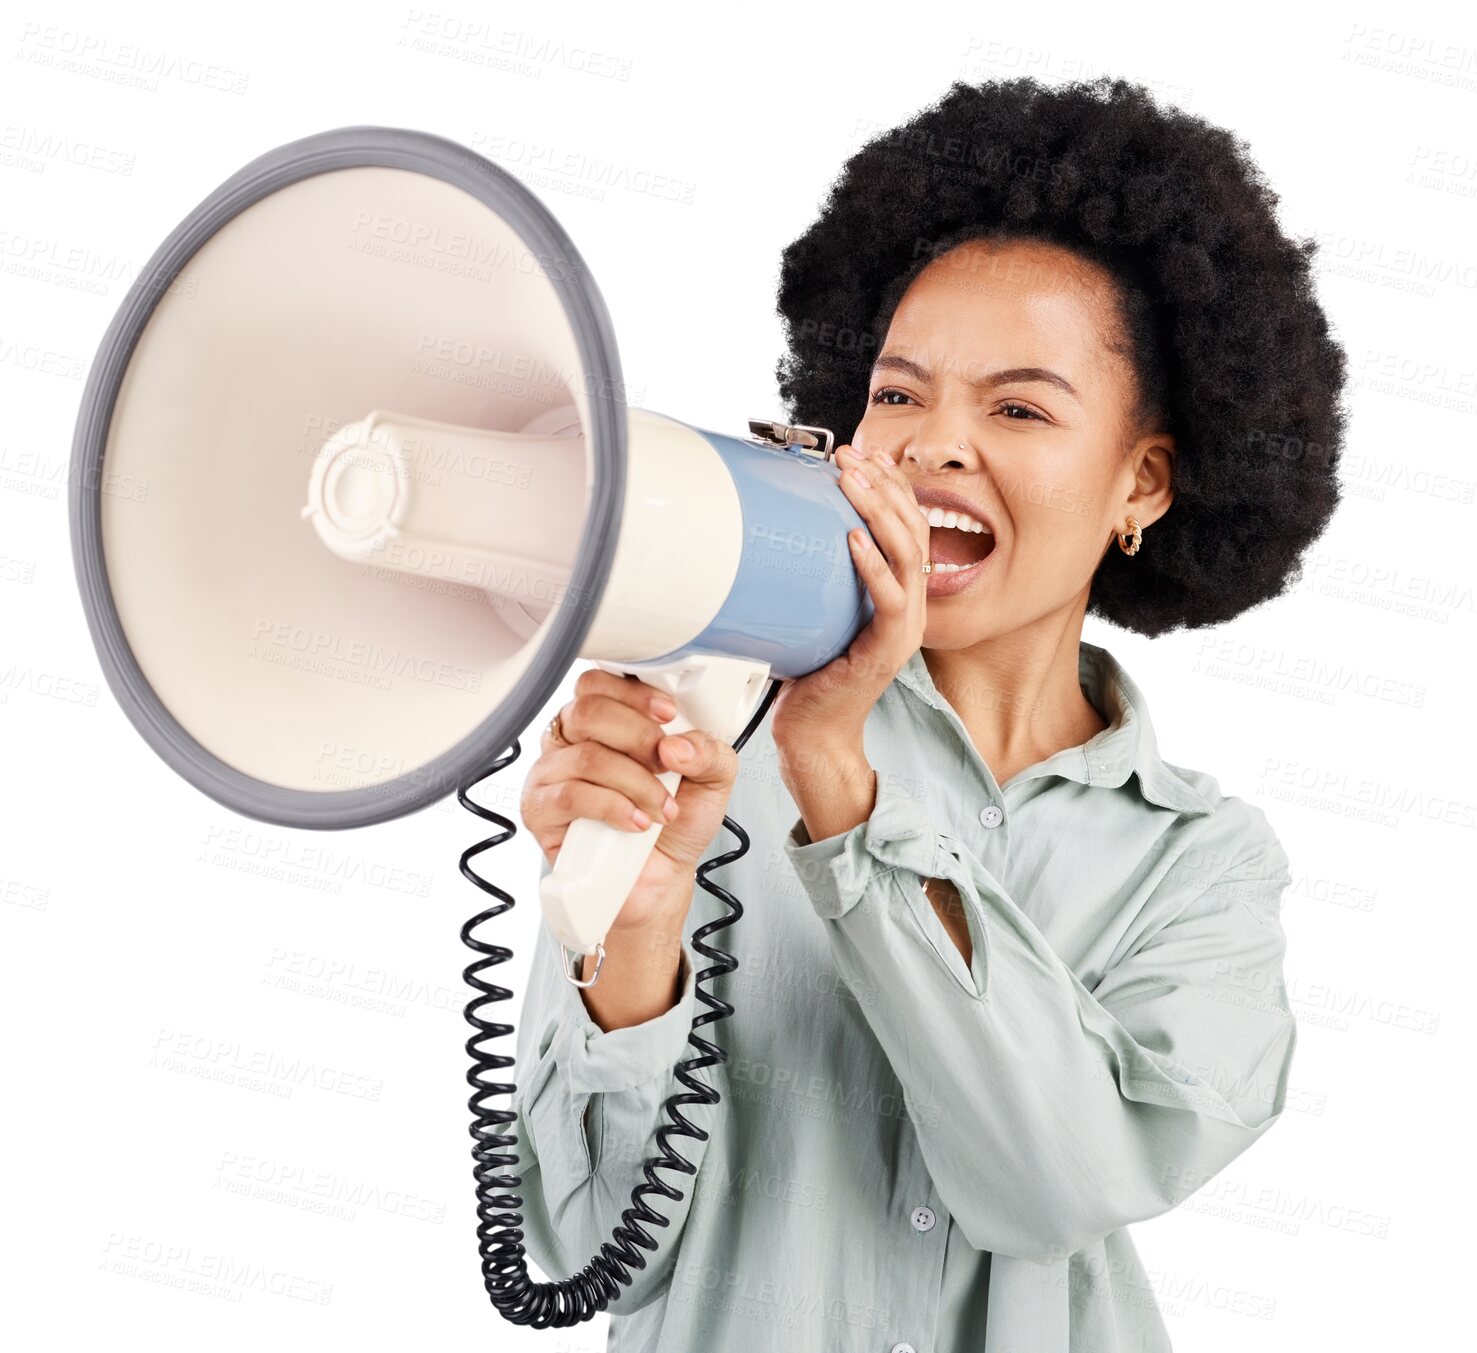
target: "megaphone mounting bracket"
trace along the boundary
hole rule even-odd
[[[820,426],[797,424],[791,425],[775,420],[748,419],[751,439],[769,445],[787,449],[795,449],[818,460],[829,461],[833,453],[836,438],[831,430]]]

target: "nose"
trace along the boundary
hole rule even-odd
[[[901,446],[897,459],[900,468],[917,475],[931,475],[946,471],[977,472],[982,468],[982,459],[972,445],[968,436],[950,428],[937,420],[924,420],[915,426]]]

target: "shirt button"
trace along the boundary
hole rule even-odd
[[[899,1342],[892,1347],[889,1353],[916,1353],[914,1346],[905,1342]]]
[[[996,828],[1003,820],[1003,812],[997,805],[991,804],[980,812],[979,817],[982,824],[988,828]]]
[[[935,1223],[936,1218],[933,1210],[926,1206],[919,1206],[913,1210],[910,1220],[915,1229],[922,1233],[931,1230]]]

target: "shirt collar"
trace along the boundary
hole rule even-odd
[[[1012,778],[1013,783],[1052,773],[1091,786],[1120,787],[1133,776],[1140,794],[1151,803],[1195,816],[1213,812],[1213,806],[1177,771],[1160,758],[1144,695],[1113,655],[1104,647],[1079,641],[1079,681],[1084,693],[1110,724],[1083,744],[1060,750]],[[909,658],[896,679],[931,706],[958,716],[934,685],[920,648]]]

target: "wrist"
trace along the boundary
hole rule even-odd
[[[669,930],[633,928],[623,933],[612,932],[605,937],[606,952],[598,983],[579,992],[586,1011],[603,1033],[645,1023],[671,1010],[680,998],[681,947],[682,927],[679,920]],[[580,979],[589,982],[594,976],[595,956],[584,957]]]
[[[793,795],[796,787],[814,784],[842,784],[857,785],[865,782],[873,772],[864,750],[862,737],[859,731],[856,735],[794,736],[782,742],[776,741],[777,763],[781,777]]]
[[[875,772],[861,750],[850,744],[835,746],[823,744],[780,764],[781,776],[799,812],[804,828],[812,843],[823,841],[850,830],[869,818],[874,808],[878,782]]]
[[[674,932],[680,934],[693,899],[695,888],[695,869],[689,866],[684,874],[679,874],[669,882],[641,886],[642,890],[634,893],[611,924],[608,934],[623,940],[633,935],[649,942],[652,937]]]
[[[658,1012],[652,1004],[655,1000],[663,1011],[671,1006],[667,991],[680,968],[686,908],[657,909],[647,913],[641,922],[613,925],[604,938],[605,960],[600,980],[603,989],[593,1002],[586,1000],[587,1009],[598,1010],[601,1020],[619,1019],[622,1024],[640,1021]],[[580,976],[586,981],[594,974],[595,955],[585,955]],[[639,1007],[646,1012],[632,1018],[632,1012]]]

